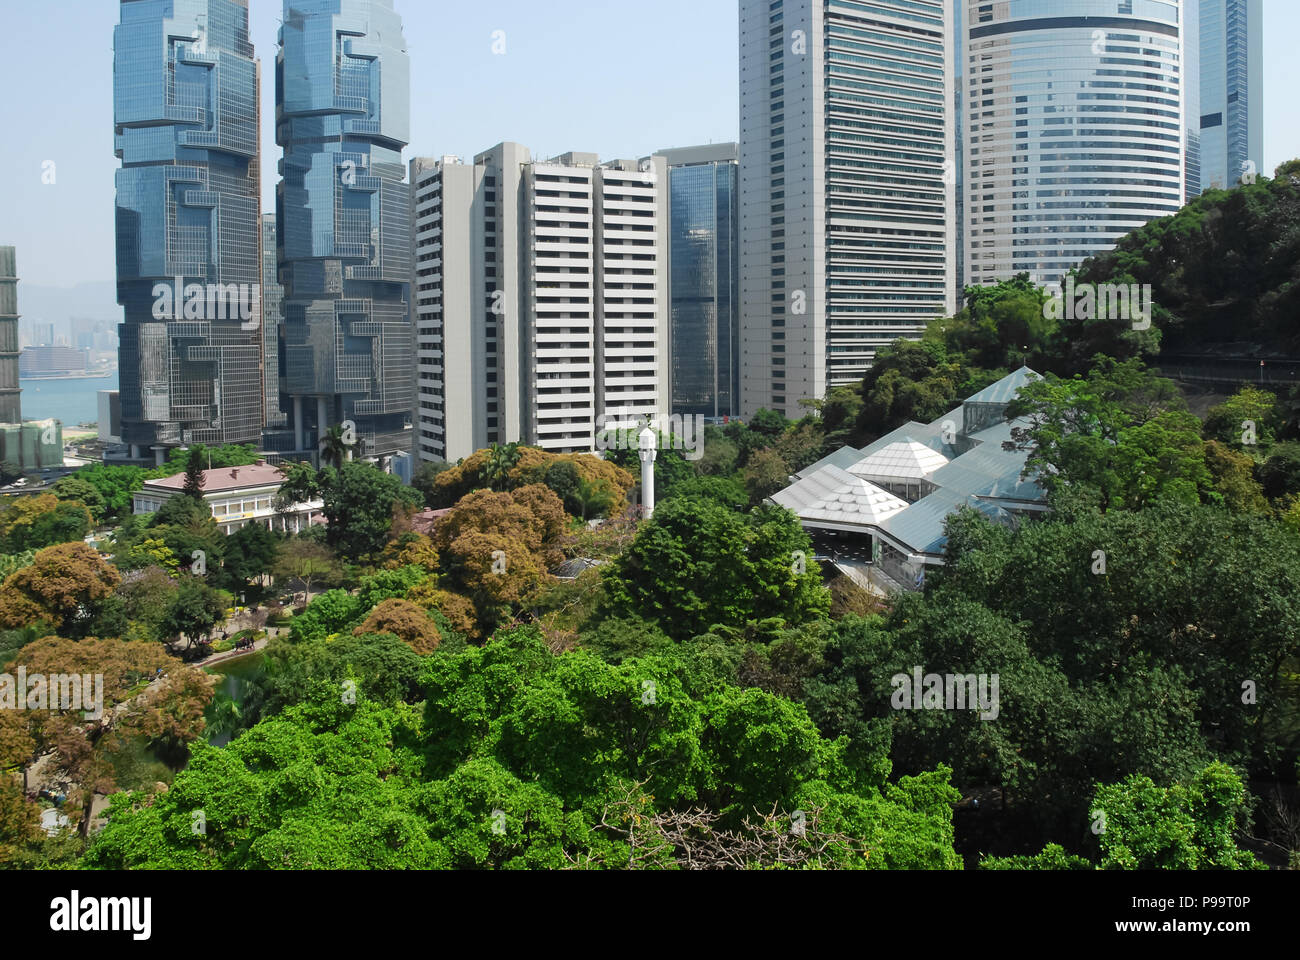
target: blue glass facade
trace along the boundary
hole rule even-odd
[[[737,165],[734,161],[669,167],[670,197],[671,382],[673,413],[711,417],[737,416],[739,400],[737,192]]]
[[[292,398],[293,427],[304,448],[314,447],[323,430],[349,420],[355,425],[360,457],[378,457],[410,449],[414,394],[414,334],[409,311],[410,245],[409,195],[401,154],[409,139],[409,62],[400,19],[389,0],[285,0],[277,69],[277,142],[285,149],[277,198],[278,255],[283,293],[283,392]]]
[[[268,430],[285,426],[287,418],[280,405],[279,387],[281,372],[279,360],[279,336],[283,290],[278,281],[277,242],[276,218],[274,214],[264,214],[261,219],[261,239],[262,327],[264,355],[264,376],[263,380],[265,423]]]
[[[116,175],[117,298],[124,310],[119,347],[123,440],[140,459],[183,443],[258,443],[262,426],[259,230],[258,68],[249,39],[247,0],[122,0],[114,38],[115,155],[123,162]],[[255,308],[250,319],[224,309],[183,311],[160,305],[158,285],[174,289],[218,284]]]
[[[1201,189],[1229,189],[1252,174],[1268,173],[1263,169],[1262,118],[1262,0],[1199,0],[1199,56],[1200,101],[1192,115],[1198,124],[1203,158]]]

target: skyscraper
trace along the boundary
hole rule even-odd
[[[596,154],[575,152],[536,162],[521,144],[501,143],[464,164],[454,157],[412,161],[415,312],[419,339],[417,456],[425,460],[456,460],[490,444],[520,441],[554,452],[590,451],[595,447],[597,432],[667,413],[668,316],[666,168],[662,157],[600,163]]]
[[[122,0],[114,38],[115,155],[123,162],[116,175],[117,290],[124,317],[120,328],[119,367],[124,441],[132,459],[162,461],[168,447],[191,443],[259,443],[263,419],[258,244],[260,197],[257,66],[249,39],[247,0]]]
[[[740,62],[741,410],[746,416],[765,406],[797,418],[800,398],[822,398],[830,387],[860,381],[878,349],[900,338],[917,337],[931,319],[952,313],[955,296],[954,151],[950,0],[740,0]]]
[[[716,418],[739,415],[739,347],[738,314],[739,303],[737,194],[738,144],[730,143],[658,151],[668,166],[670,222],[669,239],[671,329],[670,337],[672,413]]]
[[[264,357],[263,384],[264,426],[269,432],[286,426],[287,418],[280,405],[280,388],[279,339],[283,291],[278,280],[277,238],[276,218],[274,214],[268,213],[261,216],[261,246],[262,334]]]
[[[1184,202],[1186,124],[1184,118],[1185,73],[1182,0],[1007,0],[995,4],[969,0],[965,12],[965,161],[964,202],[967,283],[985,285],[1026,271],[1037,282],[1054,283],[1085,258],[1112,248],[1117,238],[1153,219],[1175,213]]]
[[[1255,173],[1263,173],[1262,74],[1262,0],[1199,0],[1199,41],[1201,189],[1230,188]]]
[[[0,246],[0,423],[21,423],[20,395],[21,391],[19,361],[21,350],[19,339],[19,316],[17,304],[17,292],[16,249],[11,246]]]
[[[278,253],[283,296],[284,393],[291,397],[294,444],[299,451],[313,450],[330,427],[351,425],[357,457],[376,459],[410,449],[414,395],[414,338],[409,309],[410,257],[410,198],[401,154],[409,139],[409,62],[401,21],[390,0],[285,0],[277,68],[277,142],[285,149],[277,198]]]

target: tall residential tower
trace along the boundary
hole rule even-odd
[[[900,338],[917,338],[930,320],[953,312],[955,297],[955,186],[951,26],[952,0],[740,0],[740,143],[741,412],[747,416],[764,406],[793,417],[801,416],[800,399],[823,397],[830,387],[859,382],[878,349]]]
[[[185,444],[259,443],[262,429],[262,349],[260,328],[258,70],[249,38],[247,0],[122,0],[114,38],[115,154],[123,163],[116,175],[117,298],[124,312],[120,329],[119,364],[123,438],[132,459],[162,462],[168,448]]]
[[[454,157],[412,160],[414,293],[419,346],[418,371],[419,408],[415,449],[418,459],[455,461],[491,444],[521,441],[556,453],[594,450],[598,432],[668,413],[668,313],[666,168],[662,157],[600,163],[595,153],[572,153],[537,162],[521,144],[501,143],[464,164]]]
[[[289,420],[297,451],[313,451],[329,428],[352,424],[358,458],[380,459],[411,448],[414,340],[409,308],[410,256],[410,198],[401,154],[409,139],[409,61],[401,21],[390,0],[285,0],[277,69],[277,142],[284,148],[276,220],[282,301],[283,393],[290,399]]]

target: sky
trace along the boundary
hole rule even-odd
[[[578,149],[609,158],[643,156],[662,148],[735,140],[738,136],[737,0],[396,0],[411,57],[411,144],[405,156],[454,154],[466,159],[505,139],[520,142],[541,157]],[[117,0],[0,1],[0,245],[16,245],[20,281],[45,287],[114,280],[114,172],[112,108],[112,37],[119,10]],[[1292,50],[1300,32],[1300,4],[1292,0],[1264,0],[1264,173],[1300,153],[1300,100],[1286,93],[1300,87],[1300,59]],[[263,210],[273,212],[279,148],[274,143],[274,59],[280,0],[251,0],[252,39],[263,64]],[[495,31],[504,31],[504,54],[493,53]]]

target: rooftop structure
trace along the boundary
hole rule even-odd
[[[929,424],[909,422],[861,449],[845,446],[797,474],[792,485],[773,495],[769,501],[794,511],[809,531],[832,531],[848,540],[869,538],[873,562],[888,578],[907,589],[921,586],[926,566],[942,565],[946,543],[945,520],[966,505],[1001,523],[1013,523],[1021,516],[1046,510],[1045,491],[1035,480],[1023,478],[1027,452],[1004,449],[1014,423],[1005,419],[1006,408],[1019,388],[1039,376],[1024,366],[964,401],[961,406]]]

